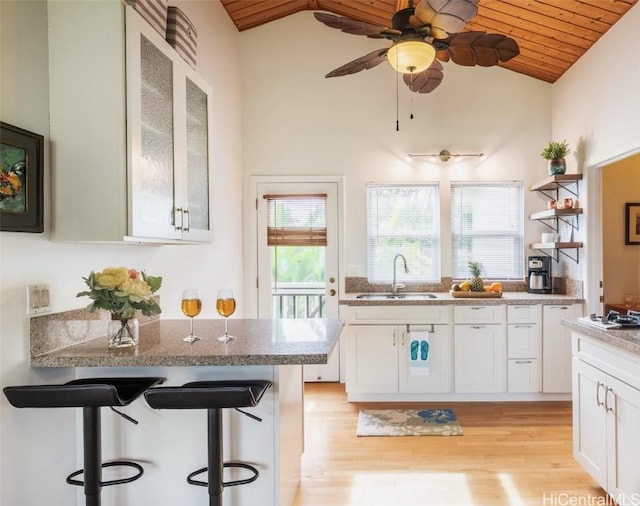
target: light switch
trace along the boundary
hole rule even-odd
[[[27,314],[31,315],[43,313],[50,311],[50,284],[41,284],[39,285],[27,285]]]

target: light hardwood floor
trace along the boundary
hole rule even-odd
[[[303,459],[302,480],[293,506],[441,506],[505,506],[540,505],[549,506],[614,504],[572,457],[571,402],[448,403],[347,403],[344,385],[336,383],[308,383],[305,388],[305,453]],[[386,407],[452,407],[464,431],[464,436],[384,437],[355,437],[358,409],[382,409]]]

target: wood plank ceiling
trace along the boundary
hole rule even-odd
[[[500,66],[548,82],[553,83],[639,0],[479,0],[479,14],[468,23],[465,29],[504,34],[516,40],[520,48],[520,55]],[[222,4],[239,31],[247,30],[303,10],[326,11],[339,15],[384,26],[390,26],[393,14],[400,8],[406,7],[407,0],[221,0]],[[350,36],[336,32],[336,36],[344,35],[346,45]]]

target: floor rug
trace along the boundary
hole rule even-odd
[[[374,410],[360,410],[358,418],[357,431],[357,436],[455,436],[464,435],[454,413],[451,409],[396,409]]]

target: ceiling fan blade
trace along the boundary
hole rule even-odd
[[[434,60],[430,67],[418,74],[404,74],[403,79],[406,85],[409,87],[410,91],[418,93],[429,93],[435,89],[441,82],[444,76],[443,73],[443,66],[438,60]]]
[[[356,35],[363,35],[372,38],[394,38],[402,34],[400,31],[378,25],[355,20],[350,18],[338,16],[330,14],[314,12],[314,17],[319,21],[327,26],[341,30],[343,32]]]
[[[424,24],[430,24],[432,27],[432,36],[437,39],[446,38],[448,33],[457,33],[463,30],[468,21],[475,17],[478,11],[477,4],[479,0],[420,0],[415,9],[415,16]]]
[[[519,48],[515,40],[500,34],[489,34],[479,31],[471,31],[451,35],[447,40],[449,46],[448,50],[437,51],[437,58],[442,61],[447,61],[450,59],[457,64],[465,66],[493,66],[501,62],[507,61],[519,54]]]
[[[332,71],[325,76],[326,78],[333,77],[337,77],[351,74],[370,69],[378,65],[386,59],[388,48],[384,48],[372,52],[348,63]]]

